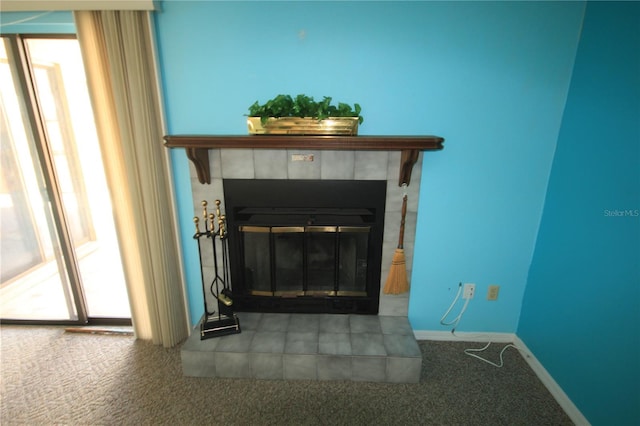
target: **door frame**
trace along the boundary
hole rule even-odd
[[[27,53],[26,40],[35,38],[48,39],[77,39],[74,34],[8,34],[1,37],[6,41],[5,45],[9,58],[14,58],[8,62],[13,74],[16,78],[16,90],[23,101],[26,123],[29,125],[42,175],[51,206],[53,225],[56,232],[68,283],[63,282],[63,289],[68,300],[74,306],[77,319],[63,320],[44,320],[2,319],[2,323],[11,324],[110,325],[131,325],[131,318],[97,318],[88,316],[87,305],[77,256],[75,251],[68,219],[63,205],[62,194],[58,178],[56,174],[52,150],[46,134],[45,126],[41,112],[37,106],[39,102],[36,90],[34,70]]]

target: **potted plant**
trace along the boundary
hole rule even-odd
[[[364,119],[360,114],[362,108],[356,103],[353,107],[345,103],[340,103],[336,106],[331,104],[332,98],[324,96],[322,101],[316,101],[311,97],[300,93],[295,98],[282,94],[261,104],[257,101],[249,107],[249,113],[247,123],[250,134],[278,134],[307,135],[311,134],[330,135],[357,135],[358,124],[362,123]]]

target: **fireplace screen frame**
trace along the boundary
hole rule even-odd
[[[265,179],[223,179],[229,239],[232,291],[236,311],[377,314],[379,307],[382,250],[387,182],[374,180],[287,180]],[[358,280],[341,282],[340,274],[345,268],[345,260],[335,256],[331,289],[309,288],[310,255],[314,254],[313,248],[308,246],[311,238],[331,235],[336,254],[340,254],[341,244],[351,238],[359,238],[362,244],[362,235],[366,235],[367,258],[357,257],[352,272],[366,275],[358,289],[354,289]],[[299,246],[299,252],[294,251],[289,262],[299,262],[300,283],[287,288],[278,281],[276,263],[272,255],[277,246],[277,239],[292,239],[287,245]],[[261,244],[263,248],[249,247],[249,257],[252,250],[266,251],[267,260],[262,260],[258,279],[245,263],[247,232],[254,236],[262,234],[253,244]],[[292,242],[299,238],[299,243]]]

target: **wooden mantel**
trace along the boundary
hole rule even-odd
[[[187,156],[193,163],[197,172],[198,180],[202,183],[210,184],[210,175],[208,150],[217,148],[232,149],[293,149],[316,150],[356,150],[401,151],[401,160],[399,178],[399,186],[410,183],[411,173],[420,151],[430,151],[443,149],[444,138],[436,136],[326,136],[308,135],[304,136],[292,135],[234,135],[226,136],[186,135],[169,135],[164,137],[166,148],[185,148]]]

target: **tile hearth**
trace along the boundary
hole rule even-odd
[[[238,315],[242,332],[238,334],[200,340],[199,325],[181,348],[183,373],[187,376],[203,377],[250,378],[276,380],[343,380],[400,383],[417,383],[420,378],[422,356],[407,317],[396,316],[256,313],[240,312]]]

